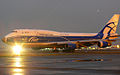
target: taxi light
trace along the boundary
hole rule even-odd
[[[15,45],[15,47],[14,45],[12,49],[14,54],[19,55],[20,55],[20,54],[22,50],[22,46],[18,45]]]

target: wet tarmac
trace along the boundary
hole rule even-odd
[[[43,52],[43,53],[39,51],[33,51],[29,50],[25,52],[23,52],[23,55],[19,56],[14,55],[8,50],[1,49],[0,52],[0,75],[120,75],[120,50],[111,50],[95,51],[90,51],[92,52],[86,51],[78,51],[74,53],[49,53]],[[113,55],[112,53],[113,51]]]

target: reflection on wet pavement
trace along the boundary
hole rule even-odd
[[[62,75],[60,74],[65,75],[102,75],[100,74],[105,75],[120,75],[120,61],[119,56],[120,58],[120,54],[114,55],[109,54],[109,55],[100,54],[96,54],[92,55],[88,54],[89,55],[65,55],[51,56],[53,55],[48,56],[48,55],[46,56],[0,56],[0,75]],[[35,53],[33,54],[35,55]]]
[[[24,71],[24,70],[19,67],[22,67],[22,58],[20,57],[16,57],[15,56],[14,61],[12,66],[17,68],[13,68],[12,71],[13,74],[11,75],[23,75]]]

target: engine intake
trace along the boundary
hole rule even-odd
[[[75,49],[76,48],[76,44],[70,43],[68,44],[68,48]]]
[[[111,43],[104,41],[99,41],[98,43],[98,47],[103,48],[108,47],[106,46],[111,46]]]

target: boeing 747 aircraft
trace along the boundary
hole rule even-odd
[[[14,46],[12,45],[18,44],[23,46],[24,47],[29,47],[34,49],[35,48],[64,48],[66,50],[73,50],[77,48],[86,47],[94,45],[99,45],[97,46],[102,48],[107,47],[112,45],[112,42],[116,41],[116,39],[119,35],[116,33],[116,29],[118,24],[119,18],[120,15],[118,14],[114,14],[112,18],[107,22],[105,26],[100,32],[96,33],[73,33],[65,32],[61,32],[46,30],[29,29],[17,29],[13,30],[10,34],[6,35],[2,40],[4,42],[8,44]]]

